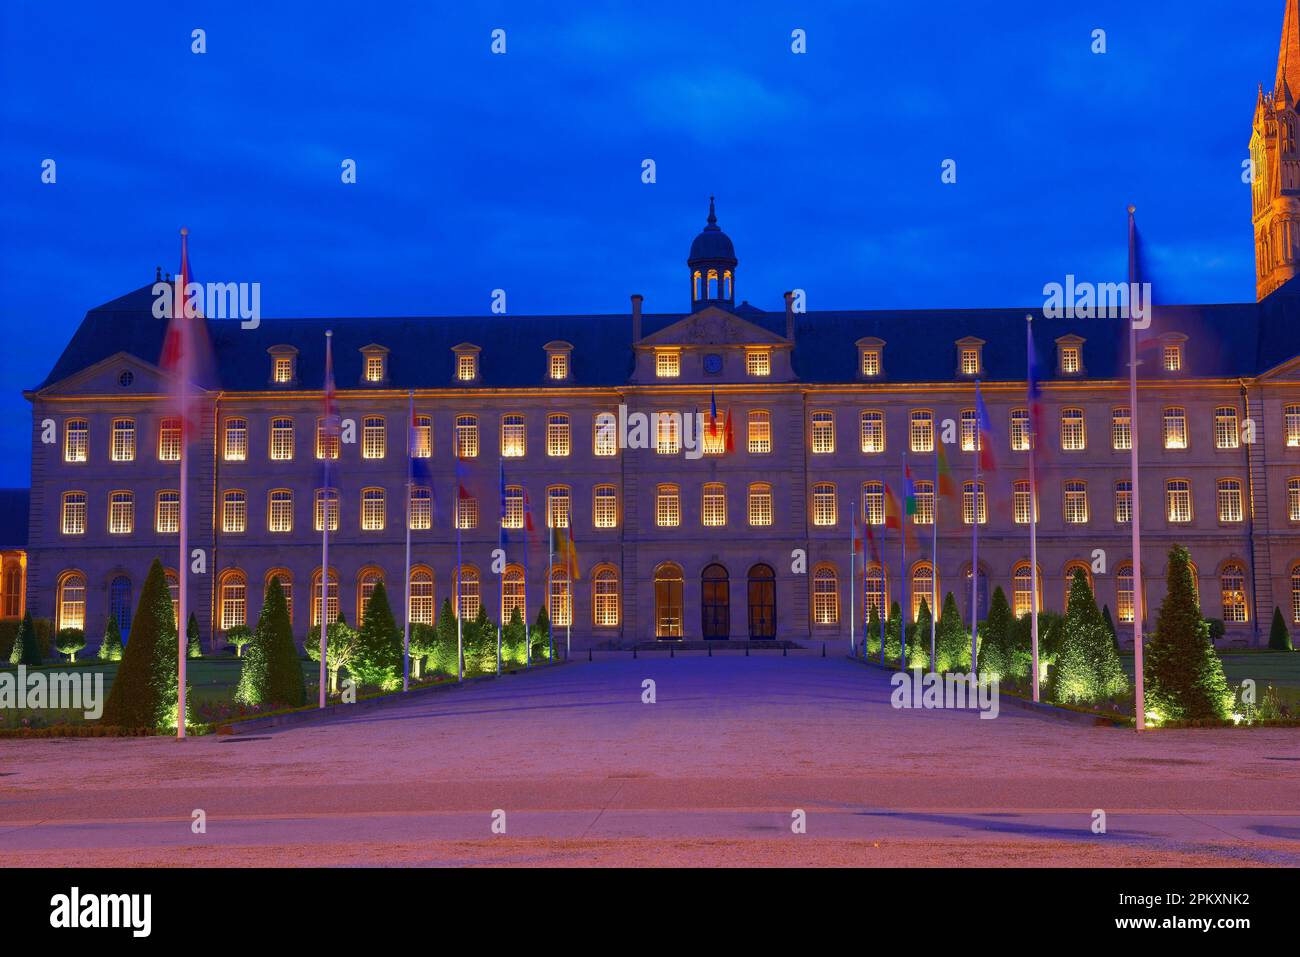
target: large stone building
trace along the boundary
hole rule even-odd
[[[207,566],[187,581],[206,638],[257,618],[264,583],[275,574],[290,587],[294,628],[300,640],[319,614],[320,522],[327,511],[337,517],[330,548],[331,606],[355,621],[374,581],[401,582],[407,509],[408,402],[413,403],[419,463],[410,503],[413,619],[426,620],[453,590],[465,615],[551,600],[553,620],[571,629],[573,648],[665,638],[847,640],[867,601],[889,594],[912,608],[937,585],[970,614],[976,381],[989,408],[997,469],[979,479],[979,604],[1000,584],[1023,613],[1035,592],[1029,566],[1026,312],[1032,312],[1044,406],[1038,491],[1038,596],[1043,607],[1061,609],[1072,569],[1082,567],[1123,628],[1140,600],[1150,620],[1163,595],[1166,552],[1177,541],[1191,550],[1204,615],[1223,618],[1227,645],[1259,645],[1275,605],[1300,624],[1300,234],[1300,158],[1293,91],[1300,91],[1300,18],[1289,0],[1276,85],[1258,101],[1252,146],[1259,295],[1255,304],[1157,307],[1140,376],[1137,415],[1129,407],[1125,318],[1046,318],[1042,309],[802,312],[797,294],[773,313],[736,300],[739,258],[713,212],[689,250],[683,311],[643,313],[639,295],[625,315],[303,320],[203,321],[217,366],[204,385],[203,430],[190,449],[190,542]],[[150,561],[162,557],[176,583],[179,437],[163,406],[168,380],[158,364],[164,329],[148,285],[89,312],[50,374],[32,391],[32,484],[26,580],[30,609],[99,638],[111,614],[126,628]],[[331,331],[341,413],[351,424],[333,467],[336,500],[322,491],[320,427],[326,332]],[[1143,596],[1133,594],[1128,448],[1135,435],[1140,448]],[[907,466],[917,485],[911,544],[884,527],[885,484],[897,495]],[[582,576],[570,585],[565,563],[549,566],[546,525],[571,526]],[[853,514],[874,528],[882,561],[850,575]],[[944,440],[959,494],[951,504],[934,496],[935,442]],[[651,421],[647,448],[622,447],[622,425],[664,411],[687,417]],[[691,420],[717,406],[717,430],[705,429],[703,455],[688,453]],[[508,527],[503,574],[493,569],[503,516]],[[937,569],[930,560],[937,511]]]

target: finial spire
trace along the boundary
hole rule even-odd
[[[1285,84],[1294,90],[1300,85],[1300,0],[1287,0],[1281,38],[1276,79],[1274,87],[1275,91],[1281,90]]]
[[[707,220],[708,225],[711,226],[716,227],[717,220],[715,210],[715,197],[711,194],[710,199],[709,213]]]

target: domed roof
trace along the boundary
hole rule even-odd
[[[699,261],[722,261],[734,266],[737,262],[732,241],[717,225],[714,203],[714,197],[711,196],[707,224],[703,231],[692,242],[688,259],[688,263]]]

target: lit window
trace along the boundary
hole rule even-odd
[[[1117,451],[1132,450],[1132,433],[1130,412],[1128,407],[1115,407],[1112,412],[1112,449]]]
[[[1011,450],[1016,451],[1027,451],[1030,447],[1030,417],[1027,409],[1011,409],[1009,416],[1009,435]]]
[[[119,535],[132,533],[134,524],[134,492],[124,491],[110,492],[109,503],[109,533]]]
[[[593,454],[598,457],[611,457],[617,455],[618,437],[617,417],[612,413],[604,412],[596,415],[593,428]]]
[[[60,582],[58,607],[59,613],[57,625],[60,629],[67,628],[84,629],[85,619],[85,605],[86,581],[83,575],[76,573],[64,575]]]
[[[1070,375],[1079,373],[1081,368],[1080,353],[1080,349],[1076,346],[1062,346],[1060,350],[1060,365],[1062,374]]]
[[[835,452],[834,415],[829,410],[814,411],[811,415],[811,444],[812,452],[818,454],[826,454]]]
[[[570,489],[566,486],[552,486],[547,489],[547,524],[549,528],[568,529],[570,521]]]
[[[1248,619],[1245,583],[1246,578],[1244,565],[1236,562],[1229,562],[1223,568],[1221,575],[1221,590],[1223,613],[1224,623],[1245,623]]]
[[[975,483],[967,481],[963,486],[963,520],[966,525],[974,524],[976,499],[975,492]],[[986,524],[987,518],[984,482],[979,482],[978,487],[978,521],[980,525]]]
[[[1220,407],[1215,409],[1215,445],[1217,449],[1238,449],[1240,439],[1237,421],[1237,411],[1235,407]]]
[[[1033,612],[1034,592],[1034,584],[1031,566],[1027,563],[1018,564],[1013,573],[1013,613],[1017,619]]]
[[[769,376],[771,372],[771,353],[766,350],[747,350],[746,355],[746,368],[748,376],[761,377]]]
[[[339,526],[339,501],[337,489],[322,489],[315,492],[314,507],[314,529],[322,532],[326,513],[328,509],[329,531],[336,531]]]
[[[340,453],[340,433],[336,422],[336,427],[331,431],[327,431],[325,420],[322,418],[317,420],[315,448],[316,459],[323,459],[338,460]]]
[[[773,522],[773,503],[771,485],[764,483],[754,483],[749,486],[748,493],[748,522],[750,526],[759,527],[771,526]]]
[[[1063,496],[1064,519],[1067,524],[1086,524],[1088,520],[1088,505],[1086,489],[1086,483],[1079,480],[1069,480],[1064,483]]]
[[[112,429],[111,460],[117,462],[129,462],[135,459],[135,424],[132,418],[113,419]]]
[[[226,491],[223,496],[222,519],[222,531],[228,533],[242,533],[246,531],[247,511],[247,504],[245,492],[238,490]]]
[[[458,353],[456,359],[457,380],[465,382],[471,382],[477,379],[478,375],[477,360],[477,355],[472,353]]]
[[[181,426],[180,419],[175,417],[169,417],[159,420],[158,461],[179,461],[181,456]]]
[[[356,621],[364,622],[366,608],[379,583],[383,581],[381,572],[377,569],[371,568],[363,570],[358,579],[357,597],[358,604]]]
[[[506,414],[501,417],[501,456],[515,458],[524,457],[526,453],[526,421],[523,414]]]
[[[293,381],[293,359],[289,356],[277,356],[273,358],[273,381],[280,384],[289,383]]]
[[[549,585],[549,613],[554,626],[566,626],[572,623],[572,611],[570,570],[567,566],[557,563],[551,570]]]
[[[1135,608],[1133,568],[1131,564],[1124,564],[1119,567],[1116,574],[1117,602],[1117,619],[1123,623],[1133,623],[1135,619]]]
[[[179,491],[165,490],[157,493],[156,504],[155,528],[158,533],[165,534],[173,534],[179,532],[180,502]]]
[[[569,358],[566,352],[555,351],[549,354],[548,372],[550,380],[561,381],[567,379],[569,374]]]
[[[884,487],[882,482],[872,481],[863,484],[863,517],[865,523],[875,526],[884,525]]]
[[[424,486],[412,486],[410,491],[409,508],[409,525],[412,530],[429,530],[432,526],[432,503],[431,488]]]
[[[978,432],[976,409],[963,409],[960,413],[960,449],[964,452],[972,452],[977,450]]]
[[[1034,513],[1031,512],[1031,491],[1029,482],[1022,480],[1013,481],[1013,501],[1014,523],[1019,524],[1029,524]]]
[[[547,420],[547,455],[551,457],[567,457],[570,452],[570,423],[568,414],[559,413],[549,414]]]
[[[1300,625],[1300,563],[1292,568],[1291,575],[1292,622]]]
[[[661,378],[677,378],[680,374],[680,354],[676,352],[660,351],[655,354],[656,366],[656,377]]]
[[[481,606],[479,574],[476,568],[470,567],[462,567],[456,577],[456,585],[458,616],[462,621],[471,621],[476,617]]]
[[[619,625],[619,592],[617,572],[609,567],[598,569],[593,578],[593,623],[599,627],[612,627]]]
[[[501,524],[504,529],[520,529],[524,527],[525,519],[525,499],[523,487],[515,485],[505,487],[503,510]]]
[[[772,452],[772,438],[770,413],[762,410],[756,410],[748,412],[747,421],[747,445],[749,454],[766,454]]]
[[[1128,479],[1115,482],[1115,506],[1114,511],[1116,524],[1129,524],[1132,520],[1132,483]]]
[[[1162,358],[1162,366],[1165,371],[1170,372],[1176,372],[1181,371],[1182,365],[1182,349],[1181,345],[1175,344],[1167,344],[1163,347]]]
[[[1179,407],[1166,407],[1163,414],[1163,441],[1165,449],[1187,449],[1187,426],[1185,409]]]
[[[882,453],[885,449],[884,415],[883,411],[867,410],[861,413],[860,420],[860,436],[861,452],[866,453]]]
[[[288,489],[276,489],[268,492],[268,531],[276,533],[287,533],[293,530],[293,492]]]
[[[270,428],[270,435],[269,458],[274,461],[289,461],[293,459],[295,451],[295,437],[293,420],[288,417],[276,417],[271,419]]]
[[[862,375],[866,377],[874,377],[879,376],[881,368],[881,353],[879,349],[871,348],[861,350],[861,367]]]
[[[839,617],[838,582],[835,570],[828,566],[820,566],[814,571],[813,586],[813,612],[815,625],[838,625]]]
[[[385,360],[383,355],[373,354],[369,354],[365,356],[365,380],[368,382],[378,383],[383,381],[385,377]]]
[[[1222,479],[1217,482],[1216,492],[1219,521],[1223,523],[1239,523],[1243,521],[1243,506],[1242,483],[1236,479]]]
[[[62,498],[62,516],[61,525],[62,533],[66,535],[81,535],[85,533],[87,512],[87,497],[85,492],[66,492]]]
[[[1082,450],[1086,448],[1086,433],[1084,412],[1082,408],[1064,408],[1061,414],[1061,446],[1063,450],[1072,451]]]
[[[873,608],[878,617],[887,614],[885,606],[886,582],[883,570],[879,564],[873,563],[865,571],[864,591],[865,597],[864,602],[865,610],[869,613]]]
[[[1300,522],[1300,478],[1294,477],[1287,480],[1287,496],[1288,520],[1292,522]]]
[[[656,428],[656,450],[658,454],[677,454],[680,450],[680,433],[681,421],[680,414],[671,412],[659,412],[655,414]]]
[[[477,417],[473,415],[461,415],[456,417],[455,425],[456,455],[460,458],[475,458],[479,455],[478,424]]]
[[[1166,485],[1167,516],[1170,523],[1189,523],[1192,519],[1192,510],[1190,482],[1186,480],[1169,480]]]
[[[509,566],[504,573],[502,584],[502,621],[508,623],[517,609],[522,621],[527,621],[527,609],[524,601],[526,588],[523,570],[517,566]]]
[[[328,578],[328,583],[325,590],[326,615],[328,622],[332,624],[338,620],[339,614],[339,593],[337,575],[336,571],[330,570]],[[319,627],[320,621],[322,586],[320,570],[315,571],[313,579],[310,604],[311,608],[311,623],[313,627]]]
[[[618,501],[616,488],[612,485],[597,485],[593,491],[593,525],[597,528],[611,529],[618,527]]]
[[[705,483],[702,492],[702,500],[701,521],[704,526],[715,527],[721,527],[727,525],[725,486],[721,483]]]
[[[455,520],[456,527],[463,530],[474,529],[478,527],[479,513],[479,506],[478,499],[472,495],[458,493],[456,501]]]
[[[1300,447],[1300,404],[1289,404],[1284,407],[1284,423],[1286,442],[1287,447]]]
[[[911,621],[916,622],[919,618],[922,603],[924,602],[933,614],[936,598],[934,591],[933,572],[929,562],[920,562],[913,569],[912,580]]]
[[[720,420],[721,416],[717,419],[711,419],[703,425],[703,430],[700,439],[703,454],[710,455],[720,455],[726,452],[725,422]]]
[[[434,624],[434,586],[432,570],[424,567],[411,568],[409,584],[410,622],[430,625]],[[510,621],[508,615],[504,621]]]
[[[220,627],[223,632],[238,627],[245,627],[247,623],[247,585],[245,576],[241,571],[235,570],[226,573],[221,579],[220,596]]]
[[[960,350],[960,367],[962,375],[971,376],[979,375],[980,370],[980,357],[978,348],[965,347]]]
[[[411,447],[411,453],[414,458],[432,458],[432,416],[425,414],[415,415],[413,428],[414,434],[410,443]]]
[[[384,458],[386,454],[386,431],[385,420],[383,416],[367,416],[363,418],[362,437],[362,458],[375,460]]]
[[[812,524],[816,526],[834,526],[837,522],[837,508],[835,486],[830,483],[817,483],[812,486]]]
[[[384,529],[386,524],[386,516],[385,493],[384,489],[372,487],[362,490],[361,513],[361,526],[364,531],[380,531]]]
[[[932,525],[934,521],[934,507],[935,495],[933,482],[928,480],[923,480],[914,482],[914,494],[916,508],[913,517],[913,524],[918,525]]]
[[[223,457],[227,462],[242,461],[247,460],[248,442],[248,424],[247,419],[240,417],[232,417],[225,420]]]
[[[65,437],[64,460],[70,463],[82,463],[87,461],[88,455],[88,441],[89,427],[86,419],[68,419],[65,423]]]
[[[910,413],[910,426],[909,430],[910,448],[911,452],[933,452],[934,446],[933,413],[927,410],[917,410]]]
[[[657,487],[656,496],[656,524],[660,527],[676,527],[680,525],[680,503],[678,486],[668,484],[662,484]]]

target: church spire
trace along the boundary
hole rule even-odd
[[[1274,91],[1281,91],[1285,85],[1293,94],[1300,89],[1300,0],[1286,0],[1286,4]]]

